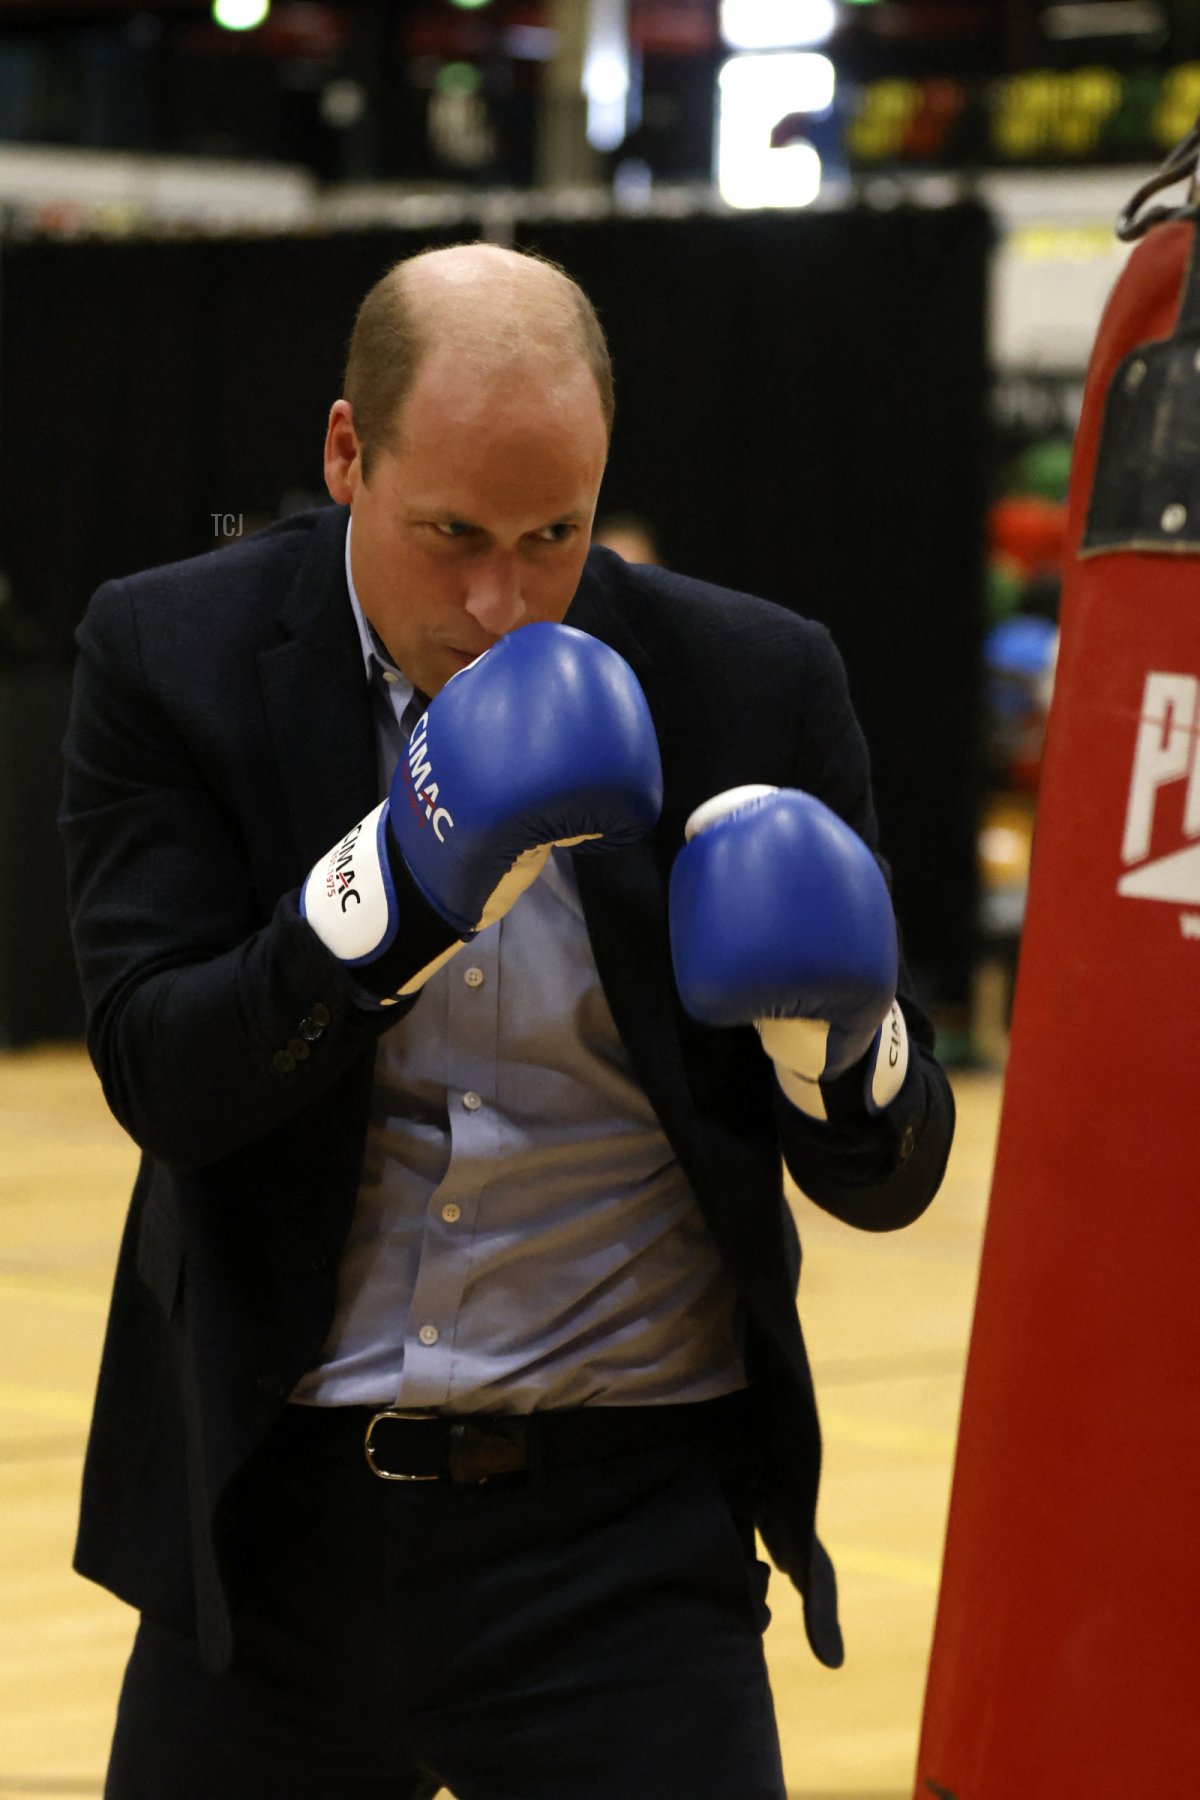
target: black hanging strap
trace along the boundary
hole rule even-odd
[[[1194,218],[1200,210],[1200,194],[1197,190],[1196,176],[1200,152],[1200,120],[1189,134],[1174,148],[1155,174],[1138,188],[1118,217],[1115,234],[1124,242],[1136,241],[1155,225],[1183,218]],[[1185,178],[1189,180],[1189,190],[1185,202],[1175,207],[1157,206],[1144,213],[1140,211],[1148,199]]]
[[[1170,338],[1142,342],[1127,354],[1114,373],[1106,399],[1088,515],[1080,552],[1084,556],[1134,550],[1194,555],[1200,553],[1200,239],[1194,228],[1175,329]],[[1126,242],[1138,238],[1158,223],[1198,218],[1200,194],[1194,179],[1200,150],[1199,123],[1152,179],[1137,191],[1122,214],[1116,231]],[[1155,207],[1138,217],[1145,198],[1187,175],[1193,179],[1187,203],[1177,208]]]

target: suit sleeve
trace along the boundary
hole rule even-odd
[[[863,1067],[852,1068],[831,1085],[829,1122],[812,1121],[777,1092],[776,1105],[782,1152],[789,1170],[803,1193],[824,1209],[857,1228],[880,1231],[898,1228],[918,1217],[935,1195],[943,1177],[954,1129],[954,1103],[948,1080],[933,1055],[935,1030],[912,994],[910,978],[902,954],[897,995],[907,1025],[910,1047],[909,1069],[901,1092],[883,1114],[872,1118],[861,1101]],[[867,748],[852,706],[842,661],[827,632],[820,628],[811,636],[801,731],[796,757],[797,785],[813,792],[853,828],[879,858],[877,821],[872,796]]]
[[[80,653],[64,750],[64,787],[60,821],[66,847],[73,936],[87,1011],[87,1044],[113,1114],[139,1146],[168,1164],[194,1168],[220,1159],[281,1125],[344,1075],[406,1006],[381,1011],[364,1005],[351,976],[323,946],[298,912],[298,890],[283,894],[270,910],[254,892],[250,851],[241,824],[145,675],[134,610],[123,584],[114,581],[99,590],[79,632]]]

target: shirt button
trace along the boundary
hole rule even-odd
[[[461,1208],[457,1203],[449,1202],[442,1207],[441,1215],[444,1221],[452,1224],[458,1222],[461,1217]]]
[[[483,985],[485,978],[483,970],[475,966],[466,969],[464,973],[464,982],[471,988],[477,988]]]
[[[463,1097],[463,1104],[466,1109],[473,1112],[479,1109],[482,1105],[482,1101],[480,1095],[473,1091],[467,1091]]]
[[[432,1346],[436,1344],[439,1338],[439,1333],[437,1328],[431,1324],[426,1324],[420,1328],[418,1335],[421,1343],[426,1346]]]

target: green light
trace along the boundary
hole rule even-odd
[[[270,0],[213,0],[212,15],[216,24],[225,29],[235,31],[253,30],[264,22],[270,10]]]
[[[459,61],[445,64],[439,69],[435,78],[435,86],[441,92],[453,94],[471,95],[478,92],[482,83],[481,71],[473,64]]]
[[[481,10],[492,2],[490,0],[451,0],[451,3],[459,9],[468,11]]]

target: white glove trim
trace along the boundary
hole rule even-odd
[[[772,1060],[780,1087],[789,1101],[808,1116],[821,1121],[828,1119],[819,1080],[826,1063],[829,1022],[809,1019],[764,1019],[755,1022],[763,1047]]]
[[[311,870],[301,891],[300,911],[325,946],[343,963],[352,966],[373,960],[389,947],[397,927],[395,896],[384,837],[386,800],[350,830]]]
[[[789,1101],[807,1116],[825,1122],[828,1116],[819,1082],[825,1063],[829,1025],[826,1021],[767,1019],[755,1022],[764,1048],[773,1061],[779,1086]],[[875,1115],[885,1110],[899,1094],[908,1071],[909,1039],[903,1013],[895,999],[871,1046],[864,1085],[864,1099],[868,1112]]]
[[[684,827],[685,842],[706,830],[728,815],[741,810],[753,802],[766,797],[779,791],[778,787],[770,784],[744,784],[719,793],[705,801],[690,814]]]
[[[876,1113],[885,1110],[898,1095],[906,1077],[909,1060],[909,1042],[905,1018],[895,999],[875,1041],[875,1055],[869,1071],[865,1097],[868,1109]]]

